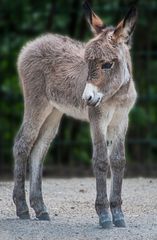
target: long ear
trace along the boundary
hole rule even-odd
[[[131,42],[131,38],[134,31],[137,19],[137,8],[134,6],[132,6],[128,12],[125,17],[117,26],[113,34],[113,39],[118,42],[122,42],[122,41],[128,44]]]
[[[88,2],[86,0],[83,4],[83,9],[84,7],[86,17],[89,24],[93,33],[95,34],[99,34],[105,26],[103,23],[103,22],[92,10]]]

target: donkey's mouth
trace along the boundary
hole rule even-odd
[[[97,107],[101,102],[102,98],[99,97],[98,99],[92,101],[88,101],[87,104],[88,106]]]

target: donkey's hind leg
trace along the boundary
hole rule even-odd
[[[13,149],[14,158],[15,162],[14,171],[14,181],[13,200],[16,206],[16,210],[17,216],[18,216],[22,219],[26,219],[30,217],[29,214],[28,208],[25,197],[25,181],[26,167],[29,156],[33,145],[38,135],[40,128],[42,125],[45,119],[50,113],[52,109],[52,108],[45,99],[45,102],[44,99],[41,105],[39,100],[39,105],[35,104],[35,105],[29,103],[28,107],[26,103],[23,123],[15,139],[15,141]]]
[[[59,125],[62,115],[62,113],[55,109],[53,109],[52,113],[48,116],[43,125],[41,129],[38,137],[31,153],[30,162],[30,203],[31,207],[35,210],[36,216],[39,220],[49,220],[49,216],[47,212],[46,207],[44,204],[42,193],[42,171],[43,161],[51,142],[54,138],[58,130]]]

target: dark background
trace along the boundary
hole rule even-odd
[[[16,69],[16,59],[21,48],[27,41],[47,32],[60,33],[82,41],[88,41],[92,36],[86,23],[82,7],[82,1],[72,0],[40,0],[36,1],[24,0],[1,0],[0,5],[0,176],[12,176],[13,163],[12,152],[13,139],[22,121],[23,109],[23,100],[19,85]],[[127,161],[126,176],[157,176],[157,0],[143,0],[138,4],[139,12],[139,17],[134,38],[134,42],[132,50],[132,54],[134,70],[134,77],[138,94],[138,98],[137,103],[130,115],[130,125],[128,133],[126,145],[127,151]],[[64,117],[58,134],[53,145],[50,149],[45,161],[44,174],[48,174],[52,176],[87,176],[92,174],[91,167],[91,146],[89,129],[88,124]],[[130,2],[123,0],[95,0],[89,1],[98,15],[109,25],[115,25],[123,17],[129,6]]]

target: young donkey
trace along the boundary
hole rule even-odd
[[[121,207],[122,202],[121,197],[122,182],[125,164],[125,149],[124,145],[126,132],[128,127],[128,114],[135,102],[136,98],[136,93],[132,76],[132,69],[129,48],[130,39],[132,35],[136,22],[137,14],[136,8],[133,6],[123,20],[115,27],[106,27],[101,20],[91,9],[87,2],[84,5],[88,21],[95,35],[93,39],[84,44],[64,36],[53,34],[42,36],[33,41],[28,43],[22,50],[18,59],[18,70],[24,97],[24,115],[22,125],[16,137],[13,150],[15,161],[15,184],[13,194],[13,199],[16,206],[17,215],[22,219],[30,218],[29,212],[25,197],[25,174],[28,158],[30,162],[30,201],[31,207],[35,210],[36,216],[39,220],[49,220],[49,216],[43,201],[41,186],[42,170],[43,161],[52,140],[55,136],[58,130],[59,124],[64,113],[78,119],[89,121],[93,145],[93,165],[96,178],[96,185],[97,195],[95,205],[96,211],[99,217],[99,222],[102,227],[106,228],[110,228],[113,224],[118,227],[124,227],[125,223],[123,213]],[[106,180],[109,163],[111,170],[111,186],[110,201],[107,197]],[[110,213],[109,206],[112,214],[112,220]]]

